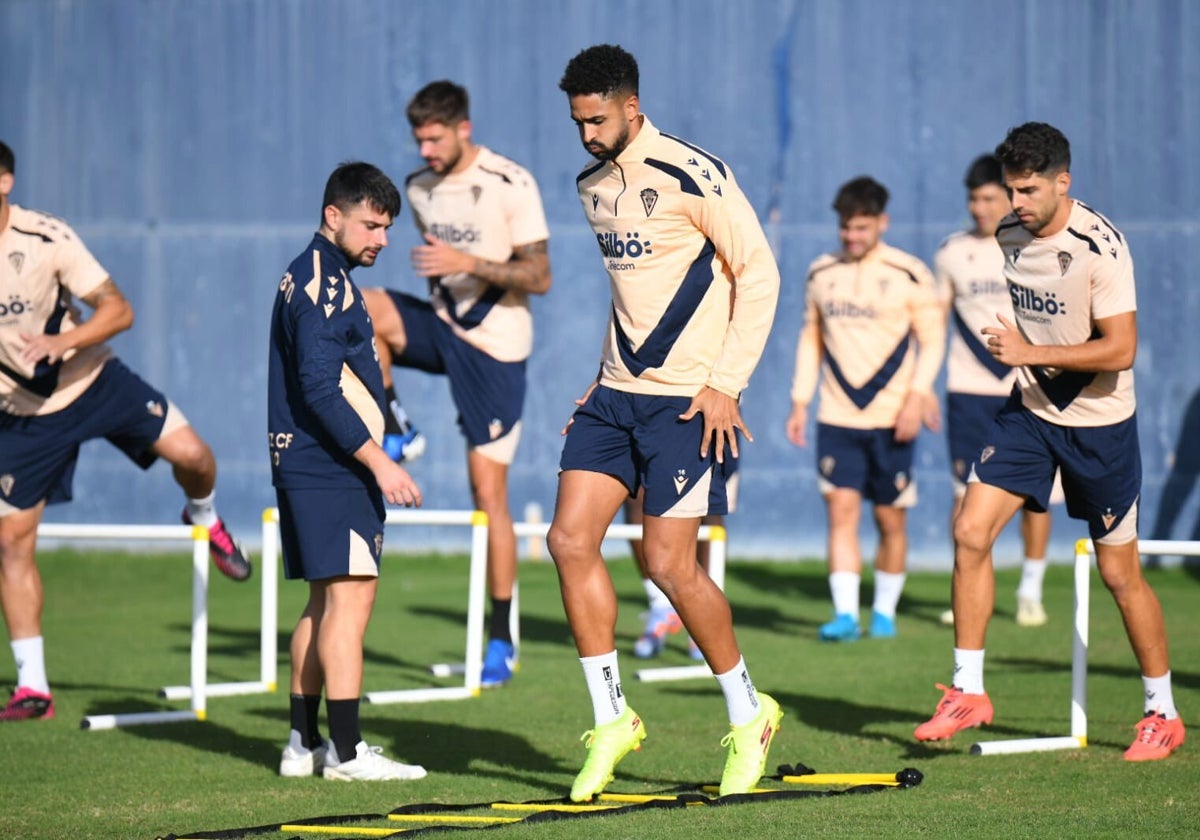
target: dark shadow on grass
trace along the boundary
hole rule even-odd
[[[990,663],[1028,672],[1060,672],[1071,673],[1071,662],[1062,660],[1045,660],[1026,657],[1004,656],[989,656]],[[1088,675],[1135,679],[1139,676],[1136,664],[1132,662],[1126,666],[1088,664]],[[1188,672],[1171,669],[1171,681],[1174,688],[1200,688],[1200,672]]]
[[[536,642],[561,643],[565,640],[570,641],[571,635],[564,616],[552,620],[523,609],[520,618],[520,631],[521,639],[526,642]],[[451,625],[463,628],[465,641],[466,614],[460,610],[431,606],[414,606],[408,608],[408,612],[417,616],[436,618],[440,619]]]

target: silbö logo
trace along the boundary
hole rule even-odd
[[[1058,300],[1055,293],[1049,293],[1044,296],[1035,290],[1011,283],[1009,289],[1011,299],[1014,309],[1020,311],[1034,320],[1044,323],[1048,323],[1048,318],[1039,316],[1054,316],[1066,314],[1066,305]]]
[[[630,261],[652,254],[651,243],[647,241],[641,241],[639,233],[631,231],[623,234],[616,232],[597,233],[596,238],[603,256],[608,261],[607,266],[609,270],[629,270],[635,268],[636,264]],[[621,260],[630,260],[625,263]]]

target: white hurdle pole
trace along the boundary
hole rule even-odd
[[[260,681],[209,683],[206,687],[207,697],[223,697],[275,692],[277,688],[278,556],[278,511],[274,508],[266,508],[262,515],[262,552],[259,572],[261,592],[260,599]],[[186,700],[192,696],[191,686],[167,686],[159,690],[159,696],[169,700]]]
[[[1080,539],[1075,544],[1074,582],[1075,586],[1075,614],[1072,662],[1072,693],[1070,735],[1066,736],[988,741],[973,744],[970,751],[974,755],[994,755],[1085,748],[1087,744],[1087,729],[1086,692],[1089,633],[1089,598],[1091,561],[1096,552],[1090,539]],[[1139,555],[1167,555],[1200,556],[1200,541],[1143,540],[1138,543]]]
[[[131,525],[81,525],[44,523],[38,527],[38,538],[53,539],[105,540],[142,540],[155,541],[188,540],[193,545],[193,596],[192,601],[191,680],[192,703],[189,711],[165,711],[86,716],[81,720],[80,727],[89,730],[109,729],[136,725],[206,720],[205,689],[207,657],[208,529],[201,526]]]
[[[385,522],[390,524],[470,526],[472,531],[468,595],[467,631],[465,649],[464,682],[462,686],[453,686],[366,692],[363,699],[373,704],[463,699],[477,696],[480,692],[483,651],[483,630],[486,586],[488,517],[483,511],[418,510],[388,510]]]

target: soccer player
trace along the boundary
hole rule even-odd
[[[854,641],[861,635],[858,621],[862,560],[858,534],[863,499],[872,502],[879,540],[875,561],[875,586],[870,633],[876,639],[896,636],[896,609],[904,586],[907,544],[906,509],[916,503],[916,486],[912,473],[914,445],[922,424],[934,431],[940,426],[940,411],[932,388],[943,356],[944,326],[931,273],[919,259],[884,243],[881,238],[888,226],[888,190],[874,179],[863,176],[841,185],[834,202],[842,250],[819,257],[808,268],[805,320],[799,336],[787,434],[793,445],[805,447],[809,402],[821,380],[817,435],[818,485],[827,505],[829,580],[835,618],[819,628],[819,638],[829,641]]]
[[[993,155],[985,154],[973,161],[964,178],[968,211],[974,223],[973,229],[948,236],[934,257],[934,271],[942,304],[954,329],[948,328],[946,423],[955,497],[951,522],[961,507],[969,469],[981,451],[988,427],[1013,390],[1017,372],[988,353],[981,330],[993,323],[997,312],[1011,313],[1012,307],[1003,273],[1004,255],[996,245],[995,234],[1000,221],[1012,211],[1003,182],[1000,163]],[[1048,620],[1041,600],[1051,523],[1050,512],[1025,509],[1021,518],[1021,532],[1025,553],[1017,595],[1016,622],[1022,627],[1042,626]],[[945,612],[942,623],[953,624],[953,610]],[[1056,482],[1055,491],[1061,495],[1061,487]]]
[[[1070,196],[1070,146],[1064,134],[1048,124],[1033,122],[1013,128],[996,150],[1014,210],[996,229],[1015,320],[1002,312],[983,330],[990,355],[1017,371],[1017,390],[989,428],[954,526],[956,549],[951,602],[955,613],[954,677],[931,719],[916,728],[915,737],[922,741],[948,738],[961,729],[993,722],[993,706],[983,686],[984,638],[994,603],[993,545],[998,533],[1018,510],[1028,505],[1045,509],[1056,469],[1060,471],[1069,516],[1087,521],[1102,580],[1115,599],[1144,681],[1144,715],[1124,759],[1136,761],[1163,759],[1184,742],[1184,726],[1174,705],[1163,614],[1157,598],[1142,574],[1137,543],[1137,521],[1141,474],[1132,368],[1137,346],[1136,302],[1133,263],[1124,236],[1103,216]]]
[[[174,403],[135,374],[118,359],[104,342],[133,325],[133,309],[114,282],[66,222],[8,201],[15,182],[15,155],[7,145],[0,141],[0,537],[0,599],[17,667],[17,689],[0,715],[0,722],[54,717],[54,704],[45,668],[41,618],[45,599],[36,560],[37,530],[46,505],[71,501],[73,476],[81,443],[104,437],[144,470],[160,457],[172,465],[174,478],[187,497],[182,520],[208,527],[210,556],[220,571],[235,580],[246,580],[252,568],[217,514],[214,503],[216,464],[210,448],[196,433]],[[85,321],[77,300],[94,310]]]
[[[386,175],[368,163],[352,162],[339,165],[326,181],[320,227],[306,249],[290,264],[278,287],[270,330],[268,411],[269,449],[279,511],[285,576],[307,580],[310,596],[291,637],[290,736],[281,758],[280,775],[290,777],[318,775],[337,780],[412,780],[426,776],[424,768],[390,760],[360,737],[359,710],[363,672],[363,641],[376,596],[385,517],[384,503],[416,507],[422,501],[416,483],[383,451],[384,393],[371,322],[360,291],[349,276],[353,267],[374,265],[401,204],[398,190]],[[319,733],[317,715],[324,690],[330,739],[326,742]]]
[[[589,752],[569,794],[573,801],[589,800],[611,781],[616,763],[645,739],[646,727],[627,702],[621,686],[615,642],[617,599],[600,549],[604,534],[626,498],[644,488],[644,544],[649,575],[665,593],[707,661],[724,693],[731,729],[721,743],[729,749],[720,787],[721,795],[749,792],[759,781],[782,713],[774,698],[756,691],[736,642],[728,600],[696,562],[697,531],[702,517],[726,513],[726,475],[739,450],[735,429],[751,440],[737,401],[764,349],[777,301],[780,276],[760,224],[727,165],[701,148],[659,131],[640,110],[637,60],[620,46],[598,44],[572,57],[560,82],[584,148],[598,160],[576,177],[579,196],[610,278],[612,303],[600,370],[569,423],[560,465],[558,499],[547,541],[558,571],[565,611],[573,633],[593,707],[595,726],[585,736]]]
[[[533,328],[528,296],[547,293],[551,284],[547,226],[538,187],[530,173],[512,161],[473,142],[467,90],[449,81],[435,81],[422,88],[408,104],[407,116],[426,167],[409,175],[405,187],[423,243],[412,250],[413,271],[430,282],[429,301],[387,289],[368,290],[365,297],[375,327],[393,434],[402,434],[403,413],[392,389],[392,364],[447,376],[467,449],[467,465],[474,506],[488,515],[488,580],[491,602],[489,637],[481,677],[483,687],[499,686],[512,678],[516,655],[510,628],[512,594],[517,574],[516,540],[508,501],[508,470],[518,446],[526,384],[526,360],[532,348]]]

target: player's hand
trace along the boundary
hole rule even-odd
[[[940,405],[936,395],[930,393],[922,394],[922,422],[927,429],[934,432],[940,431],[941,427],[941,414]]]
[[[794,403],[791,413],[786,423],[786,431],[788,439],[793,445],[803,448],[807,445],[805,434],[807,423],[807,406]]]
[[[725,449],[727,445],[735,459],[739,456],[738,444],[735,430],[740,430],[749,442],[753,442],[753,437],[742,418],[737,400],[706,385],[692,400],[687,411],[678,416],[680,420],[687,421],[691,419],[698,413],[702,414],[704,426],[699,453],[701,458],[706,458],[711,444],[716,444],[716,461],[723,464]]]
[[[1002,314],[996,313],[1002,327],[986,327],[981,330],[982,335],[988,336],[986,343],[988,351],[1001,363],[1014,367],[1018,367],[1030,363],[1028,354],[1030,346],[1015,324],[1008,319]]]
[[[70,351],[69,338],[64,334],[39,334],[33,335],[20,333],[19,337],[25,343],[20,353],[20,357],[23,362],[34,364],[44,359],[51,364],[61,361]]]
[[[913,441],[919,433],[922,421],[924,400],[921,394],[909,392],[895,422],[894,431],[894,441],[901,443],[907,443]]]
[[[373,474],[386,502],[393,505],[408,507],[419,507],[422,501],[420,490],[408,472],[385,456],[384,460],[378,461],[372,465]]]
[[[593,381],[589,386],[585,393],[582,397],[575,400],[574,404],[578,407],[584,406],[598,385],[599,382]],[[566,436],[574,422],[574,413],[559,434]]]
[[[474,257],[456,249],[427,232],[423,234],[426,244],[414,247],[411,252],[411,260],[414,271],[419,277],[436,278],[459,273],[470,273],[474,266]]]

